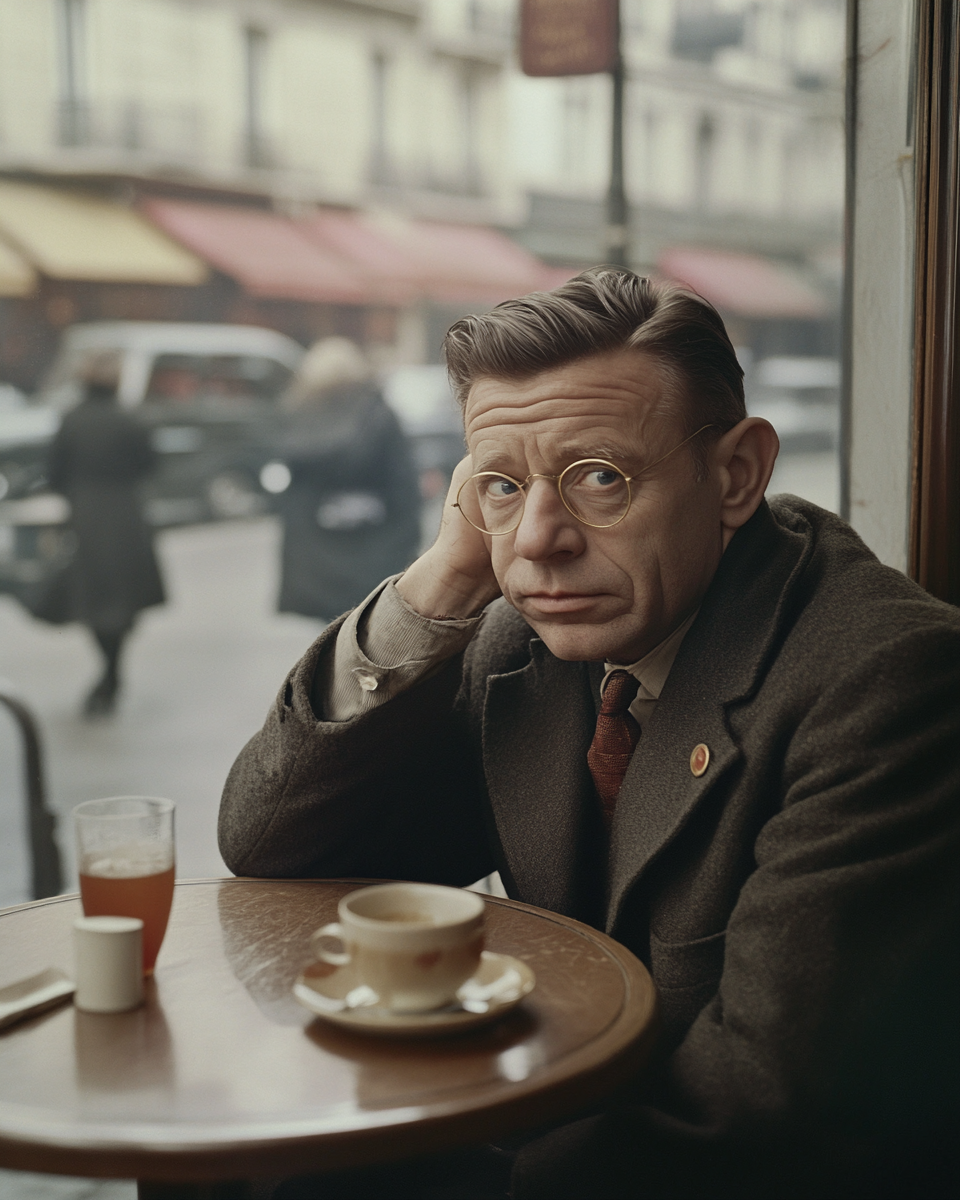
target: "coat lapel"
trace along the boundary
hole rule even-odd
[[[690,820],[697,808],[739,759],[740,750],[728,731],[726,709],[731,703],[751,695],[757,689],[781,636],[788,609],[797,602],[795,584],[812,553],[808,528],[789,530],[778,526],[765,503],[729,545],[695,622],[682,644],[656,708],[633,757],[618,800],[611,837],[606,928],[613,931],[626,898],[648,868]],[[710,758],[706,771],[698,777],[691,771],[691,752],[701,743],[708,747]]]
[[[664,689],[653,716],[646,726],[628,770],[617,803],[611,837],[608,873],[609,884],[606,928],[612,931],[627,893],[634,887],[645,870],[685,825],[702,801],[739,757],[739,750],[726,729],[723,704],[698,694],[682,696],[683,688]],[[707,770],[698,778],[691,771],[691,754],[700,743],[710,750]]]
[[[520,895],[530,903],[592,922],[599,916],[596,861],[599,832],[592,785],[586,761],[596,715],[590,664],[564,662],[553,657],[538,638],[532,639],[530,661],[523,669],[488,678],[483,728],[483,760],[489,796],[508,866]]]

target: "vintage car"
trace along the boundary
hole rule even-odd
[[[745,380],[747,406],[750,414],[768,419],[778,431],[782,454],[802,454],[836,452],[839,441],[839,411],[840,363],[834,358],[773,356],[748,365]]]

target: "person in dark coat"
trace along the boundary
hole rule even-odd
[[[404,569],[417,554],[420,536],[420,494],[411,449],[396,417],[384,400],[359,349],[346,338],[329,338],[315,344],[306,356],[287,397],[288,418],[277,448],[292,477],[277,503],[284,527],[279,610],[329,620],[356,605],[384,575]]]
[[[84,400],[65,416],[49,452],[48,477],[52,487],[70,499],[72,527],[77,540],[76,553],[65,578],[60,611],[54,614],[39,610],[36,614],[61,621],[80,621],[88,627],[105,657],[103,674],[85,700],[86,715],[105,715],[113,710],[120,686],[119,664],[123,644],[141,610],[165,602],[163,586],[152,543],[152,534],[141,513],[138,485],[155,465],[148,431],[117,407],[119,364],[115,355],[103,354],[87,366]]]

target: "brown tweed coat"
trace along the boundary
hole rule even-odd
[[[464,885],[498,867],[511,896],[601,925],[648,964],[660,990],[664,1019],[661,1065],[628,1103],[533,1142],[521,1156],[515,1182],[517,1197],[928,1195],[912,1190],[917,1171],[941,1179],[947,1113],[956,1096],[956,1021],[957,853],[960,836],[960,615],[878,561],[843,521],[793,496],[762,507],[732,541],[679,654],[622,785],[605,870],[586,760],[598,703],[599,664],[560,662],[504,602],[495,603],[466,653],[432,678],[364,717],[340,724],[318,721],[309,702],[313,675],[337,628],[333,626],[292,670],[261,732],[243,749],[226,783],[220,819],[221,853],[234,871],[247,875],[407,877]],[[710,766],[700,779],[690,773],[690,752],[701,741],[710,748]]]

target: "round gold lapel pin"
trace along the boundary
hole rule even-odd
[[[708,767],[710,759],[710,752],[708,747],[704,744],[700,742],[693,750],[690,757],[690,770],[695,777],[699,777],[703,775]]]

